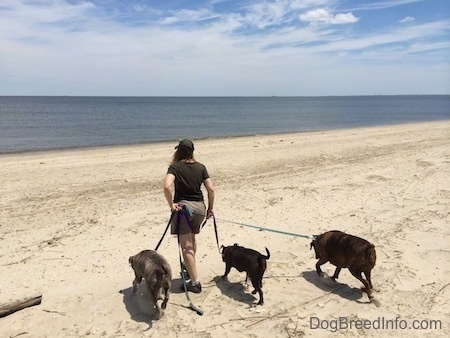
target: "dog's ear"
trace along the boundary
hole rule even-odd
[[[133,256],[130,256],[129,259],[129,263],[132,265]]]
[[[220,250],[220,253],[223,253],[224,245],[221,245],[220,248],[219,252]]]

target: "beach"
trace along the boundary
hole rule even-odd
[[[35,294],[42,294],[42,302],[0,318],[0,337],[205,337],[402,336],[445,337],[450,333],[450,179],[450,120],[331,131],[195,140],[195,158],[207,167],[216,189],[215,213],[219,245],[238,244],[264,253],[267,246],[271,254],[263,281],[264,305],[255,305],[258,299],[245,284],[245,273],[232,269],[227,280],[221,279],[225,266],[216,243],[213,221],[209,220],[201,232],[196,260],[204,291],[189,295],[192,302],[204,312],[202,316],[191,310],[181,284],[177,238],[168,234],[164,237],[158,250],[172,265],[173,279],[169,303],[162,318],[154,321],[143,281],[136,294],[132,294],[133,273],[127,258],[145,249],[155,249],[165,230],[170,214],[163,192],[163,182],[176,142],[165,142],[143,145],[62,150],[0,155],[0,305]],[[374,296],[381,306],[376,306],[360,289],[362,285],[346,268],[342,270],[337,283],[332,284],[316,275],[314,250],[310,250],[311,237],[329,230],[339,230],[364,238],[375,245],[377,261],[372,273]],[[335,267],[328,263],[321,268],[332,276]]]

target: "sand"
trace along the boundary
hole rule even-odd
[[[166,234],[158,251],[168,259],[174,272],[170,300],[161,320],[152,320],[154,312],[147,301],[143,282],[134,296],[131,291],[134,275],[127,258],[145,249],[154,249],[162,236],[170,214],[162,189],[163,179],[173,152],[174,142],[134,146],[68,150],[0,155],[0,304],[42,293],[42,303],[0,318],[0,337],[258,337],[345,336],[447,336],[450,332],[450,239],[450,121],[331,131],[246,137],[195,141],[196,158],[207,166],[216,188],[215,212],[220,245],[238,244],[263,252],[268,248],[271,254],[263,282],[265,305],[256,307],[257,299],[245,285],[245,274],[233,269],[227,280],[221,280],[224,266],[216,244],[212,219],[202,230],[197,257],[204,292],[190,295],[191,302],[205,313],[201,316],[191,310],[185,294],[179,290],[181,284],[177,242],[175,237]],[[336,285],[316,275],[314,252],[310,250],[310,236],[335,229],[365,238],[376,246],[378,260],[371,275],[379,308],[360,291],[362,284],[344,268]],[[321,267],[331,276],[335,268],[328,263]],[[428,329],[415,330],[416,324]]]

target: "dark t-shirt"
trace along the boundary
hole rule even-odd
[[[188,163],[180,161],[169,166],[167,173],[173,174],[175,177],[175,191],[174,202],[178,202],[182,200],[195,201],[203,201],[203,195],[201,189],[201,185],[205,179],[209,178],[209,176],[205,166],[198,162]]]

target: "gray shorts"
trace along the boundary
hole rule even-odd
[[[203,201],[189,201],[184,200],[176,203],[186,205],[191,214],[190,215],[183,211],[177,213],[172,217],[171,224],[171,234],[175,235],[178,234],[177,229],[177,223],[179,228],[179,234],[182,235],[191,233],[198,234],[200,231],[200,227],[205,217],[206,211],[206,207]]]

